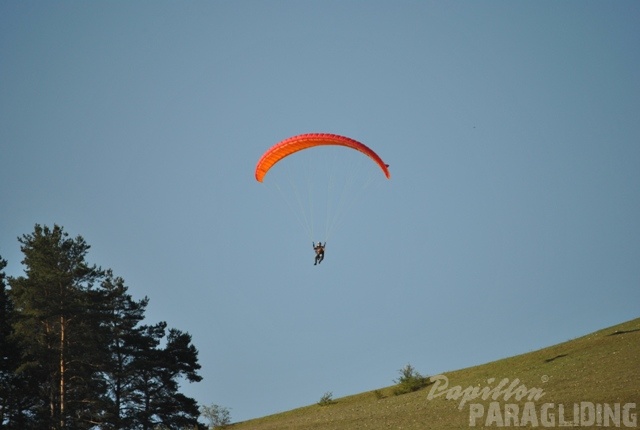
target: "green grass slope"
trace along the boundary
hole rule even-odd
[[[325,430],[398,429],[467,429],[472,424],[477,428],[516,427],[558,427],[573,423],[585,428],[595,419],[594,428],[598,425],[616,427],[616,416],[620,420],[619,427],[629,428],[634,416],[627,414],[627,422],[622,419],[624,405],[632,403],[637,405],[628,412],[637,415],[640,404],[640,318],[547,348],[469,368],[445,373],[449,386],[443,386],[444,379],[432,383],[424,389],[408,394],[394,395],[394,386],[336,399],[331,405],[313,405],[261,418],[233,424],[229,428],[234,430],[303,429]],[[582,402],[587,402],[583,415],[574,416],[574,405],[579,408]],[[544,412],[542,406],[546,403],[553,404]],[[614,416],[616,405],[621,409],[618,415]],[[464,400],[465,389],[469,398]]]

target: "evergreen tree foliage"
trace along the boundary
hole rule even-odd
[[[20,347],[14,335],[13,322],[16,314],[7,290],[7,279],[4,269],[7,265],[7,261],[0,257],[0,429],[15,430],[37,428],[37,422],[28,411],[33,410],[41,403],[39,399],[29,395],[38,388],[37,384],[17,370],[21,365],[21,355]]]
[[[81,237],[70,239],[60,226],[56,226],[52,229],[36,225],[34,233],[19,238],[24,256],[25,276],[13,279],[11,283],[11,294],[18,314],[14,326],[24,354],[20,371],[33,380],[38,381],[41,388],[40,397],[46,400],[46,407],[41,407],[34,411],[40,422],[47,422],[47,427],[62,428],[91,428],[87,425],[93,421],[93,402],[90,395],[94,384],[90,355],[95,352],[94,346],[100,343],[94,326],[96,322],[91,316],[91,308],[87,308],[87,300],[93,284],[101,275],[100,269],[86,264],[85,257],[89,247]]]
[[[12,338],[13,329],[11,323],[14,313],[12,303],[8,297],[7,290],[6,276],[4,270],[7,265],[7,261],[0,257],[0,428],[3,428],[2,423],[10,421],[22,425],[26,424],[19,414],[21,408],[19,402],[20,397],[19,393],[22,387],[22,381],[14,374],[20,362],[20,357],[16,342]]]
[[[0,429],[151,429],[161,425],[170,428],[197,427],[198,408],[195,401],[179,392],[179,381],[200,382],[197,348],[191,343],[191,336],[176,329],[167,329],[167,324],[163,322],[152,325],[143,324],[148,297],[136,302],[130,295],[123,279],[86,261],[89,246],[82,237],[70,238],[63,228],[56,225],[52,228],[36,225],[33,233],[18,238],[24,257],[25,276],[6,279],[3,271],[7,263],[0,258]]]
[[[133,370],[138,350],[144,345],[143,338],[143,328],[137,326],[144,320],[144,313],[148,302],[148,298],[138,301],[133,300],[122,278],[114,277],[110,270],[102,284],[106,300],[104,311],[103,326],[107,332],[109,340],[107,353],[108,357],[106,364],[102,369],[107,385],[107,400],[105,406],[105,429],[112,429],[131,428],[134,418],[133,412],[136,397],[133,387],[135,375]]]

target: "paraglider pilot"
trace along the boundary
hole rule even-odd
[[[316,253],[314,265],[320,264],[323,260],[324,258],[324,249],[326,245],[326,241],[323,245],[320,241],[316,246],[315,242],[312,242],[313,247]]]

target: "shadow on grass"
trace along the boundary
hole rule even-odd
[[[609,334],[608,336],[613,336],[623,334],[640,331],[640,327],[639,329],[623,330],[618,330],[614,332]]]
[[[548,359],[543,360],[547,363],[551,362],[559,358],[565,357],[569,354],[560,354],[556,356]]]

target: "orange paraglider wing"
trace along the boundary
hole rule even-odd
[[[375,152],[365,145],[353,139],[339,135],[324,133],[310,133],[294,136],[286,139],[276,144],[267,150],[262,156],[258,162],[255,171],[255,177],[257,181],[262,182],[267,172],[278,162],[284,158],[294,153],[311,147],[327,145],[336,145],[351,148],[359,151],[371,158],[381,169],[387,178],[390,178],[390,173],[387,165],[383,161]]]

